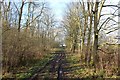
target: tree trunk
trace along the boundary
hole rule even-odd
[[[24,1],[22,1],[22,3],[19,14],[18,27],[18,32],[20,32],[21,22],[22,15],[24,3]]]
[[[118,39],[118,62],[117,62],[118,63],[118,73],[117,73],[117,76],[120,76],[120,38]],[[118,35],[120,32],[118,32]],[[120,31],[120,30],[119,30]],[[120,36],[119,37],[120,37]]]
[[[86,52],[85,61],[87,64],[88,66],[89,62],[90,64],[91,58],[90,45],[91,37],[92,25],[92,16],[90,14],[90,26],[88,34],[88,39],[86,40],[88,40],[87,44],[87,48]]]
[[[30,27],[29,22],[30,24],[30,14],[31,2],[30,2],[28,6],[28,18],[26,24],[26,31],[24,32],[27,32],[29,27]]]
[[[94,38],[93,51],[93,64],[96,69],[97,60],[97,56],[98,44],[98,31],[97,26],[98,28],[98,24],[97,20],[98,22],[97,18],[98,10],[98,6],[99,2],[96,2],[95,5],[94,18]]]

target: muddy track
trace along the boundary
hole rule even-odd
[[[51,80],[55,79],[60,80],[64,78],[65,77],[64,72],[64,68],[66,60],[65,52],[63,51],[58,51],[54,53],[56,54],[55,55],[52,60],[48,61],[45,66],[38,70],[33,76],[28,79],[31,80],[45,80],[43,79],[47,80],[45,79],[50,80]]]

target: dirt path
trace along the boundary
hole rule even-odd
[[[43,79],[47,80],[45,79],[50,80],[51,80],[55,79],[60,80],[64,78],[65,78],[65,67],[67,66],[66,61],[66,56],[64,51],[59,51],[55,52],[55,55],[52,60],[51,60],[40,70],[28,80],[45,80]]]

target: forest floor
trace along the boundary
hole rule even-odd
[[[30,76],[29,80],[55,80],[53,79],[62,80],[72,80],[70,79],[77,80],[103,80],[103,76],[104,74],[103,72],[99,72],[95,74],[94,72],[94,68],[90,67],[92,68],[87,68],[85,64],[86,63],[80,62],[80,54],[71,54],[64,51],[56,51],[54,56],[52,60],[49,61],[47,65],[45,65],[43,69],[39,71],[31,77]]]
[[[59,51],[55,51],[55,53],[48,55],[47,56],[42,59],[44,60],[39,60],[37,65],[32,67],[29,67],[27,72],[23,71],[25,70],[19,70],[24,72],[19,72],[13,76],[13,79],[16,80],[16,79],[19,80],[55,80],[53,79],[62,80],[68,80],[72,79],[77,80],[103,80],[103,76],[106,75],[102,71],[95,74],[94,71],[95,70],[91,67],[87,68],[85,64],[86,63],[80,62],[80,54],[74,53],[76,54],[71,54],[66,52],[63,50],[57,50]],[[111,79],[113,80],[113,78]]]
[[[40,71],[30,78],[30,80],[55,80],[53,79],[57,80],[55,79],[60,80],[72,80],[70,79],[75,80],[111,80],[115,79],[114,77],[110,78],[111,77],[105,77],[105,73],[104,72],[99,70],[99,71],[95,73],[94,70],[94,68],[92,67],[86,67],[85,63],[84,62],[83,60],[81,63],[80,58],[80,54],[74,53],[76,54],[71,54],[64,51],[56,51],[55,54],[54,58],[49,62],[47,66],[45,66],[43,70]]]
[[[34,61],[29,62],[29,65],[24,66],[20,66],[13,69],[10,70],[12,71],[8,71],[10,72],[3,74],[5,75],[2,75],[3,80],[5,79],[6,80],[12,79],[13,80],[17,80],[15,79],[19,80],[17,79],[24,80],[22,79],[26,80],[25,79],[30,77],[35,74],[38,70],[44,67],[44,65],[45,65],[52,59],[55,54],[45,54],[41,56],[43,57],[39,59],[35,59]]]

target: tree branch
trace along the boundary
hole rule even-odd
[[[101,7],[115,7],[120,8],[118,5],[104,5]]]
[[[108,34],[117,30],[120,29],[118,26],[117,28],[110,31],[105,34]]]
[[[45,3],[44,3],[41,10],[39,15],[38,15],[30,22],[25,26],[27,26],[31,24],[33,22],[39,17],[41,16],[45,7],[44,8]]]

